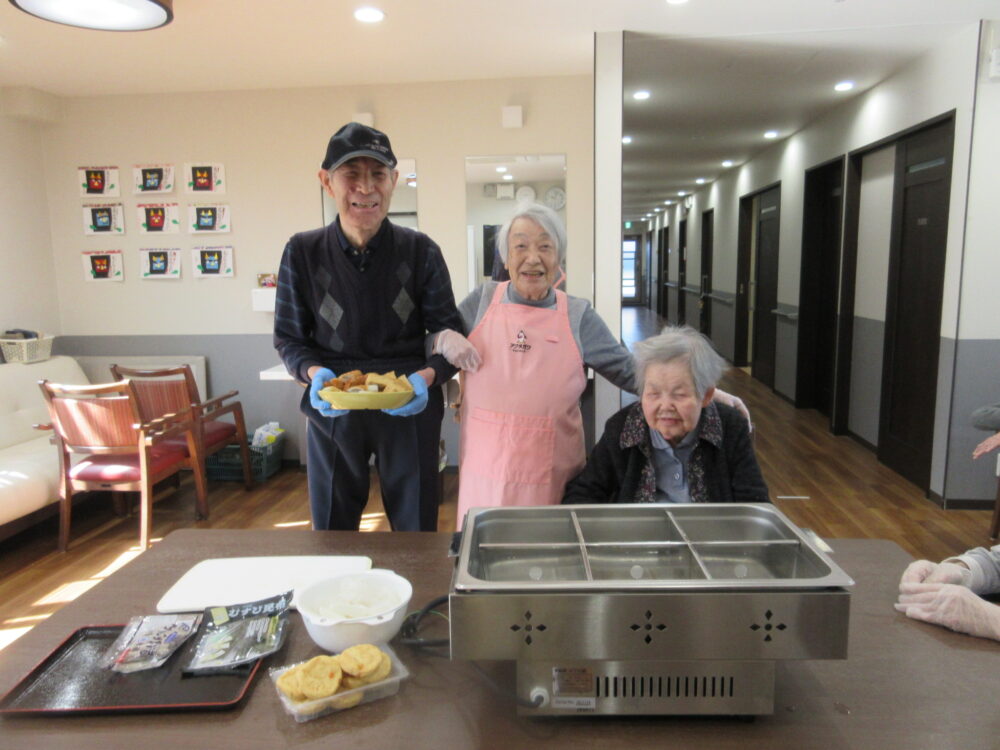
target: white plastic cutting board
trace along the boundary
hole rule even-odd
[[[223,606],[259,600],[301,587],[319,578],[371,569],[371,559],[366,556],[274,556],[270,557],[247,557],[207,559],[196,564],[171,586],[156,605],[159,613],[170,613],[199,611],[212,606]]]

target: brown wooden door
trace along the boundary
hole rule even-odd
[[[712,302],[708,296],[712,291],[712,263],[714,239],[714,210],[710,209],[702,213],[701,256],[701,278],[699,304],[700,310],[699,330],[707,337],[711,338]]]
[[[753,214],[754,196],[742,196],[739,205],[736,290],[735,294],[734,347],[733,364],[741,368],[749,364],[749,338],[750,302],[749,291],[754,219]]]
[[[929,490],[937,383],[938,359],[952,159],[953,122],[948,121],[903,139],[897,146],[892,228],[890,251],[878,448],[878,459],[924,490]]]
[[[663,227],[657,231],[657,239],[656,244],[658,276],[657,279],[656,312],[663,319],[667,319],[667,289],[665,285],[669,279],[668,268],[667,239],[668,227]]]
[[[807,171],[805,176],[799,312],[796,397],[795,405],[801,408],[813,408],[830,417],[832,408],[836,343],[843,194],[844,162],[842,158]]]
[[[677,305],[677,325],[684,325],[686,321],[686,294],[684,290],[686,283],[687,238],[687,220],[684,219],[679,222],[678,247],[678,274],[676,291],[678,300]]]
[[[778,280],[780,220],[780,187],[775,187],[760,194],[758,205],[756,228],[757,241],[756,248],[755,300],[754,304],[752,377],[773,388],[775,380],[776,342],[777,331],[776,326],[777,288]]]

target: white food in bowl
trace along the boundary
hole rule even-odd
[[[315,581],[296,591],[296,606],[310,635],[319,646],[327,650],[338,652],[353,645],[364,643],[385,643],[395,636],[402,624],[412,593],[412,586],[407,580],[388,570],[374,569],[368,571],[346,574]]]

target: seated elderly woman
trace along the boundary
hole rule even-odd
[[[636,344],[634,357],[641,400],[621,410],[607,421],[604,434],[592,452],[583,471],[568,483],[562,503],[713,502],[768,502],[768,491],[755,457],[746,418],[734,408],[712,401],[715,387],[726,365],[705,337],[687,326],[665,328],[661,334]]]
[[[989,549],[979,547],[937,564],[926,560],[912,562],[903,573],[899,586],[899,598],[894,608],[911,618],[943,626],[955,631],[989,639],[1000,640],[1000,607],[981,598],[980,594],[1000,594],[1000,544]]]
[[[635,392],[633,358],[587,301],[555,289],[565,256],[567,232],[558,214],[542,204],[521,203],[496,235],[497,248],[510,274],[509,282],[489,282],[473,291],[458,307],[468,339],[459,331],[445,330],[428,337],[430,346],[463,372],[462,425],[457,522],[460,529],[468,508],[559,503],[568,480],[584,467],[585,451],[580,399],[586,386],[585,367],[589,367],[622,389]],[[719,391],[714,398],[742,407],[742,401]]]

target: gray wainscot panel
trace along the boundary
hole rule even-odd
[[[879,417],[883,358],[884,332],[884,322],[855,316],[853,320],[853,338],[850,391],[850,405],[848,419],[848,430],[875,447],[878,441]]]
[[[731,363],[735,360],[735,294],[716,290],[706,296],[706,304],[712,305],[712,334],[711,338],[718,352]]]
[[[774,311],[776,318],[775,386],[775,391],[794,402],[796,387],[798,320],[799,315],[797,306],[779,303]]]
[[[1000,402],[1000,379],[997,374],[997,364],[1000,360],[1000,340],[960,340],[957,347],[947,464],[945,480],[945,508],[949,501],[980,500],[992,501],[996,497],[997,485],[997,456],[992,454],[973,461],[971,455],[975,446],[991,433],[972,427],[970,415],[976,408]],[[949,340],[941,339],[942,350],[953,345]]]

